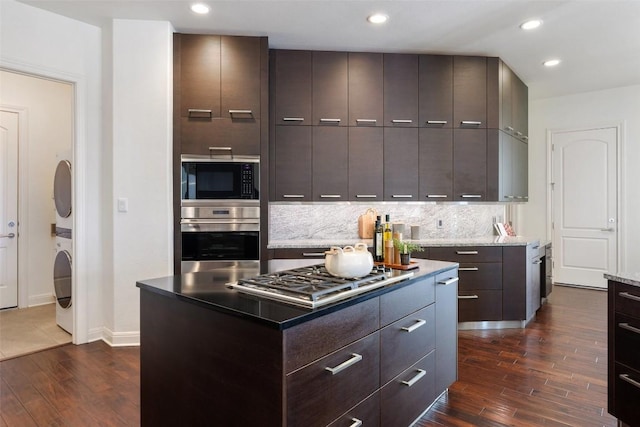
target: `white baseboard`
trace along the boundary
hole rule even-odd
[[[28,296],[28,307],[30,307],[55,303],[55,296],[50,293],[47,294],[33,295]]]
[[[140,335],[139,331],[129,332],[114,332],[109,329],[105,327],[102,330],[102,340],[112,347],[127,346],[140,346]]]

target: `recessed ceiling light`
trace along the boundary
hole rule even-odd
[[[532,19],[534,20],[529,20],[525,22],[520,25],[520,28],[524,30],[531,30],[539,27],[542,23],[542,21],[538,19]]]
[[[553,59],[545,61],[543,63],[544,66],[549,67],[557,66],[561,61],[558,59]]]
[[[368,16],[367,21],[374,24],[381,24],[387,21],[388,20],[388,16],[384,14],[378,13]]]
[[[200,3],[195,4],[191,5],[191,9],[194,13],[201,14],[205,14],[209,13],[210,9],[206,4]]]

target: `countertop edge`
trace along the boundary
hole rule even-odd
[[[510,237],[489,236],[480,238],[442,239],[432,239],[406,240],[409,242],[418,244],[427,247],[444,247],[467,246],[526,246],[530,244],[541,244],[545,246],[550,243],[548,240],[535,237],[518,236]],[[292,240],[270,240],[267,246],[268,249],[285,249],[308,248],[328,248],[332,246],[340,246],[353,245],[357,243],[364,243],[370,247],[373,243],[373,239],[349,239],[342,238],[338,239],[314,239]]]
[[[640,287],[640,273],[633,274],[638,278],[631,278],[632,274],[628,274],[622,273],[613,274],[605,273],[604,276],[605,279],[614,281],[634,286]]]

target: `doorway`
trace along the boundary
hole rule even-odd
[[[74,84],[57,80],[2,69],[0,73],[0,108],[3,120],[11,114],[18,117],[17,157],[10,162],[17,171],[17,200],[9,202],[16,211],[15,217],[16,229],[13,241],[17,247],[16,258],[16,276],[17,300],[9,310],[28,311],[38,307],[48,306],[54,310],[36,310],[40,313],[54,313],[37,317],[45,322],[52,323],[51,330],[47,328],[48,336],[60,329],[57,325],[53,279],[53,267],[57,249],[55,234],[56,217],[53,197],[54,191],[54,178],[57,162],[57,154],[61,152],[72,153],[74,134]],[[7,326],[5,320],[21,316],[3,314],[3,328]],[[4,233],[4,228],[0,227],[0,232]]]
[[[617,270],[619,225],[618,220],[618,153],[620,130],[618,126],[562,131],[554,131],[550,132],[551,156],[551,191],[552,239],[554,247],[554,282],[572,285],[599,288],[606,288],[607,284],[603,274]]]

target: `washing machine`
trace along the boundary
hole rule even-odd
[[[72,289],[73,283],[73,270],[72,266],[73,250],[72,230],[73,226],[72,203],[72,178],[70,152],[62,152],[57,155],[58,162],[54,178],[54,201],[56,217],[55,257],[53,271],[54,293],[56,301],[56,321],[59,326],[71,334],[73,327]]]

